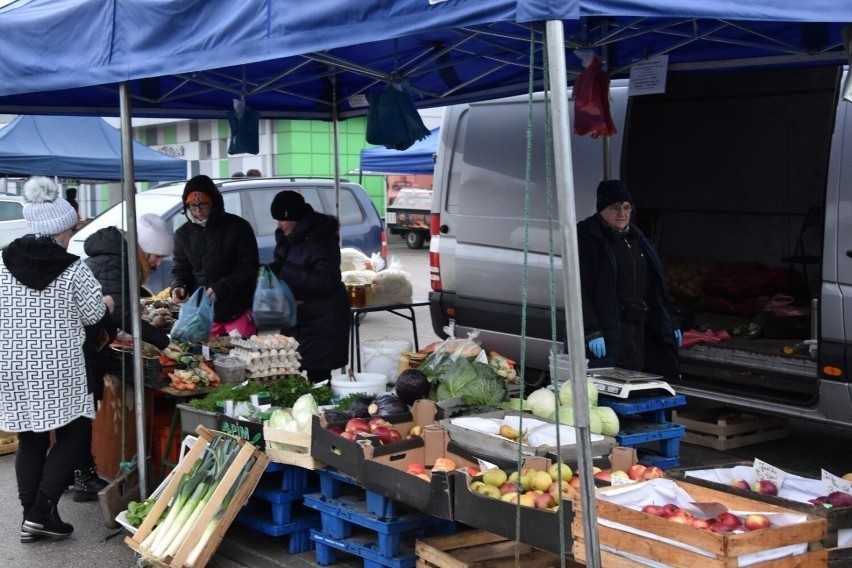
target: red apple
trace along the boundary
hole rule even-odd
[[[686,512],[682,510],[672,515],[665,518],[668,520],[680,524],[690,524],[691,517],[689,517],[685,514]]]
[[[753,489],[758,492],[763,494],[772,495],[777,495],[778,491],[776,484],[774,482],[767,480],[758,480],[754,485]]]
[[[664,516],[664,511],[662,507],[650,504],[645,506],[640,510],[644,513],[654,516],[660,517]]]
[[[466,470],[467,474],[471,477],[475,477],[481,473],[481,471],[479,468],[472,466],[467,466]]]
[[[416,475],[423,473],[426,473],[426,469],[423,464],[416,462],[412,462],[406,467],[406,472],[411,474]]]
[[[627,474],[630,479],[635,481],[643,478],[643,475],[646,469],[646,466],[637,463],[629,467],[627,471]]]
[[[569,482],[569,485],[574,489],[579,491],[580,487],[580,480],[579,476],[573,476]]]
[[[339,427],[335,426],[331,426],[327,428],[327,430],[335,434],[339,435],[344,431]]]
[[[390,423],[382,417],[372,417],[368,422],[368,426],[372,432],[376,427],[380,426],[391,427]]]
[[[643,473],[642,478],[647,480],[650,479],[662,478],[665,474],[661,468],[657,466],[649,466],[645,468]]]
[[[555,502],[565,498],[571,499],[573,494],[569,481],[562,480],[561,485],[561,491],[560,486],[555,480],[546,491],[554,498]]]
[[[510,481],[506,481],[501,484],[498,488],[503,496],[504,494],[514,492],[518,493],[522,492],[522,487],[518,483]]]
[[[553,496],[548,493],[543,493],[536,496],[534,499],[535,508],[540,509],[548,509],[553,506],[556,502],[553,497]]]
[[[721,523],[716,520],[712,519],[707,522],[709,522],[709,531],[716,533],[723,533],[730,532],[734,530]]]
[[[607,482],[611,482],[611,472],[602,470],[594,474],[594,478],[603,481]]]
[[[347,440],[353,441],[357,438],[355,432],[351,431],[344,431],[340,433],[341,437]]]
[[[390,433],[391,443],[399,441],[403,438],[400,432],[392,428],[389,428]]]
[[[351,418],[346,424],[344,430],[352,432],[370,432],[370,428],[367,421],[361,418]]]
[[[454,461],[448,458],[437,458],[432,468],[432,472],[441,471],[447,472],[455,470],[457,466]]]
[[[669,503],[662,506],[663,512],[663,516],[667,518],[673,515],[678,513],[681,509],[677,506],[673,504]]]
[[[745,490],[752,490],[749,484],[746,480],[739,478],[740,479],[735,479],[730,482],[730,486]]]
[[[724,512],[717,516],[716,519],[718,522],[729,530],[735,529],[741,526],[742,522],[737,516],[729,512]]]
[[[707,520],[696,517],[688,518],[688,523],[693,527],[705,530],[709,529],[710,524]]]
[[[769,519],[765,516],[760,514],[749,514],[746,518],[743,524],[744,527],[750,530],[758,530],[768,528],[771,526]]]
[[[387,444],[392,441],[391,436],[391,429],[385,426],[377,426],[372,430],[372,434],[378,437],[382,444]]]

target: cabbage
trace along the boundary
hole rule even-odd
[[[312,394],[308,393],[299,397],[293,405],[292,410],[294,416],[303,410],[308,410],[311,415],[319,413],[319,408]]]
[[[614,411],[610,408],[601,406],[593,409],[601,420],[602,424],[602,429],[601,433],[606,436],[613,437],[619,432],[620,426],[618,417]]]
[[[464,405],[497,407],[505,396],[505,389],[501,379],[488,364],[473,362],[463,357],[447,366],[437,388],[437,396],[438,402],[460,396]]]
[[[528,406],[525,403],[522,398],[516,397],[510,397],[507,401],[503,402],[501,406],[505,410],[511,410],[520,411],[529,410]]]
[[[570,380],[563,383],[560,388],[559,395],[561,404],[571,406],[573,399],[573,384]],[[587,378],[587,386],[589,402],[591,407],[596,407],[598,403],[598,390],[591,378]]]
[[[598,413],[599,407],[594,407],[590,409],[590,432],[594,434],[602,434],[603,427],[603,423],[601,418]]]
[[[548,418],[557,422],[561,424],[568,425],[574,425],[574,421],[573,408],[570,406],[560,406],[558,413],[555,412],[546,418]]]
[[[535,391],[529,395],[526,401],[526,405],[533,414],[539,417],[547,417],[554,414],[556,410],[556,397],[555,393],[546,388],[542,388]]]
[[[285,410],[279,409],[275,409],[270,415],[267,426],[274,429],[284,429],[285,425],[294,421],[293,416]]]

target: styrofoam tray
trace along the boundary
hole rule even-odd
[[[117,514],[115,520],[132,535],[135,535],[137,528],[132,526],[126,519],[127,509]],[[191,435],[187,435],[184,439],[181,445],[180,456],[181,461],[197,440],[197,436]],[[156,489],[152,493],[149,498],[157,499],[161,495],[172,478],[176,467],[170,472]]]

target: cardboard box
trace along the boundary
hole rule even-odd
[[[566,553],[570,553],[573,544],[571,530],[574,515],[571,500],[563,500],[558,511],[521,506],[472,491],[469,486],[474,479],[465,471],[456,470],[453,474],[454,515],[456,521],[500,535],[548,551],[560,554],[560,541]],[[551,463],[549,459],[531,456],[525,459],[523,467],[546,471]],[[517,533],[516,515],[520,513],[520,532]],[[560,532],[559,514],[563,519],[562,525],[565,532]]]
[[[540,418],[529,413],[522,413],[515,411],[499,410],[470,417],[445,418],[439,422],[450,434],[451,439],[462,446],[485,456],[490,456],[495,459],[503,459],[516,460],[519,453],[519,442],[504,437],[496,434],[491,434],[458,425],[466,418],[479,418],[504,420],[508,417],[522,417],[522,423],[529,424],[537,424],[542,423],[555,424],[555,421]],[[520,451],[525,455],[554,458],[558,456],[563,462],[577,461],[577,444],[563,445],[559,447],[552,445],[541,445],[534,447],[520,442]],[[602,436],[598,440],[592,441],[591,448],[593,457],[608,455],[617,444],[614,438]],[[565,429],[571,427],[562,425]]]
[[[666,476],[723,492],[798,511],[816,517],[825,518],[827,525],[827,533],[822,545],[828,552],[829,565],[847,565],[852,566],[852,547],[838,548],[838,531],[852,530],[852,507],[838,508],[827,508],[809,503],[790,499],[783,496],[775,496],[742,489],[732,486],[728,483],[723,483],[695,476],[694,474],[703,470],[719,469],[720,478],[725,478],[724,474],[738,468],[751,468],[753,462],[736,462],[712,466],[672,469],[666,471]],[[748,478],[737,471],[738,478]],[[783,485],[781,489],[782,495],[784,491]],[[815,484],[818,480],[812,480]],[[812,495],[816,497],[821,495]]]
[[[355,441],[348,440],[327,429],[330,425],[344,429],[347,422],[328,424],[322,416],[314,416],[311,435],[311,457],[352,478],[360,484],[363,480],[363,467],[365,456],[365,446],[379,446],[378,438],[371,435],[359,434]],[[434,401],[425,399],[416,401],[410,414],[386,418],[401,435],[403,440],[377,449],[373,448],[374,455],[397,452],[424,443],[421,439],[407,440],[405,439],[412,427],[416,425],[422,428],[434,423],[438,410]]]
[[[596,504],[602,564],[622,567],[645,566],[649,560],[665,565],[726,568],[739,565],[743,555],[769,551],[790,545],[804,545],[804,552],[788,554],[783,558],[758,564],[762,566],[826,566],[826,551],[821,549],[821,542],[826,536],[826,520],[808,516],[804,522],[740,533],[716,533],[647,514],[633,508],[601,499],[599,492]],[[619,492],[626,490],[640,491],[655,482],[675,483],[686,492],[693,503],[714,503],[721,504],[734,511],[802,514],[795,511],[685,482],[659,479],[634,486],[613,487],[610,491]],[[586,562],[585,540],[583,536],[582,502],[578,494],[573,502],[574,518],[572,530],[574,537],[574,558],[581,562]]]
[[[177,491],[181,479],[192,467],[215,436],[222,435],[199,426],[197,440],[176,469],[171,481],[167,485],[151,510],[133,536],[125,538],[125,542],[143,557],[146,561],[156,565],[172,568],[183,567],[189,555],[198,543],[210,522],[219,511],[226,496],[240,477],[243,470],[251,458],[255,457],[255,462],[219,520],[218,526],[196,561],[194,568],[203,568],[216,551],[232,521],[254,490],[269,461],[268,457],[251,444],[239,438],[240,449],[209,501],[193,524],[174,557],[156,558],[142,543],[153,530],[155,524]]]

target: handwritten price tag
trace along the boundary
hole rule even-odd
[[[833,492],[843,492],[852,495],[852,482],[847,481],[824,470],[821,470],[821,480],[826,494],[829,494]]]
[[[780,489],[787,474],[782,470],[758,459],[755,459],[753,466],[755,481],[758,482],[762,480],[770,481],[775,484],[776,488]]]
[[[628,477],[619,475],[611,476],[611,485],[613,486],[628,485],[636,482]]]
[[[205,345],[202,345],[202,356],[204,360],[208,361],[212,359],[210,350],[209,346]]]

